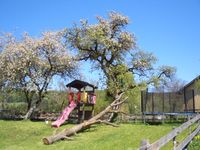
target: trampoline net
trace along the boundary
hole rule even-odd
[[[152,92],[142,91],[141,96],[141,106],[142,112],[157,113],[161,112],[161,113],[180,112],[192,112],[194,108],[193,102],[194,94],[194,93],[191,89],[190,91],[182,92],[164,92],[160,93],[156,92]]]

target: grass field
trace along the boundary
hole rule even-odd
[[[28,150],[26,149],[33,150],[63,150],[67,149],[74,150],[134,150],[138,148],[140,144],[141,139],[148,139],[152,142],[158,139],[167,133],[172,130],[173,127],[178,125],[171,124],[159,125],[129,124],[120,124],[120,127],[113,127],[106,125],[96,125],[82,133],[77,134],[72,141],[63,141],[57,142],[51,145],[43,145],[41,139],[46,136],[51,135],[56,132],[63,130],[65,128],[73,125],[65,125],[58,129],[51,128],[51,127],[43,122],[19,121],[0,121],[0,150]],[[170,143],[166,149],[169,149]]]

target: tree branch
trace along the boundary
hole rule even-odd
[[[120,105],[125,102],[128,98],[127,96],[124,100],[114,104],[111,106],[116,106]]]
[[[123,114],[128,115],[128,114],[122,111],[118,110],[111,110],[107,113],[119,113]]]
[[[100,123],[103,123],[107,125],[110,125],[114,127],[119,127],[119,125],[109,122],[105,120],[99,120]]]

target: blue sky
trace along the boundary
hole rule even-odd
[[[95,22],[95,16],[100,15],[106,17],[106,14],[110,11],[118,11],[130,18],[131,22],[128,28],[129,31],[135,34],[139,47],[144,50],[152,52],[156,55],[159,60],[159,65],[169,65],[177,67],[177,76],[186,81],[190,81],[198,75],[200,74],[200,0],[106,0],[101,0],[97,1],[91,0],[72,0],[74,1],[66,0],[0,0],[0,31],[9,32],[14,32],[18,35],[25,31],[34,36],[39,36],[41,32],[51,30],[58,30],[67,27],[71,27],[73,23],[78,21],[83,18],[88,19],[90,24]],[[91,73],[87,75],[86,80],[92,79],[96,76]]]

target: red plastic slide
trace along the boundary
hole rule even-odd
[[[60,116],[56,121],[51,124],[53,127],[57,127],[57,128],[61,126],[59,125],[61,125],[67,120],[68,120],[69,115],[74,109],[77,105],[74,101],[71,101],[69,105],[65,108]]]

